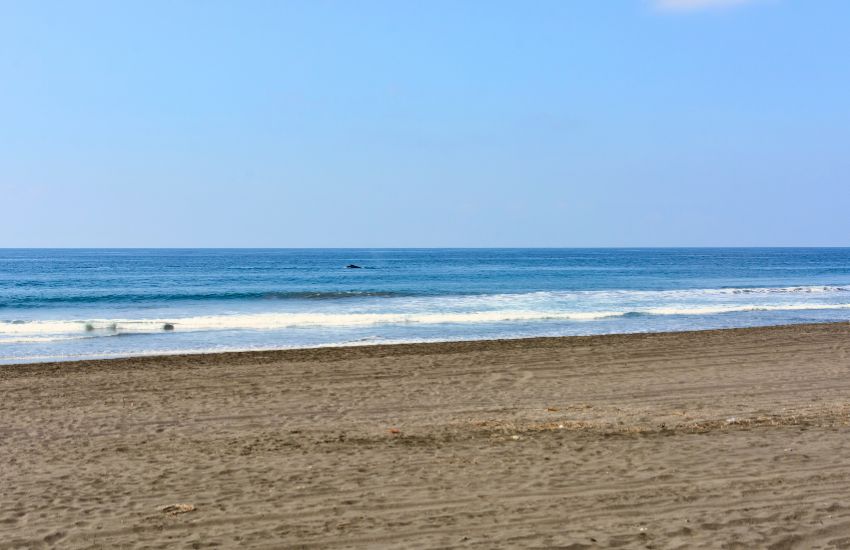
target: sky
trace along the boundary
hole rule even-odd
[[[0,247],[362,247],[849,246],[850,238],[850,4],[845,0],[515,0],[396,0],[96,1],[0,0]]]

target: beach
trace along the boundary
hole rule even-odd
[[[0,367],[0,549],[30,547],[85,548],[367,548],[385,547],[566,548],[850,548],[850,326],[847,322],[688,332],[326,348],[261,352],[163,356]]]

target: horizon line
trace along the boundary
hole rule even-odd
[[[282,247],[256,247],[246,246],[228,247],[206,246],[55,246],[13,247],[0,246],[0,250],[511,250],[526,249],[549,250],[643,250],[686,249],[837,249],[850,249],[849,245],[702,245],[654,246],[501,246],[370,246],[338,247],[308,246]]]

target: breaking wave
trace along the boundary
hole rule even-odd
[[[164,319],[102,319],[85,321],[57,320],[0,323],[0,343],[23,342],[22,338],[32,338],[44,335],[77,335],[90,337],[112,335],[162,333],[174,331],[271,330],[296,328],[347,327],[390,325],[484,324],[525,321],[587,321],[619,317],[682,315],[686,316],[711,315],[740,312],[774,311],[833,310],[850,309],[850,304],[828,304],[796,303],[792,304],[744,304],[631,308],[619,310],[569,311],[525,310],[508,310],[461,312],[365,313],[265,313],[199,316]]]
[[[711,289],[649,290],[588,290],[493,294],[475,293],[436,294],[401,290],[284,291],[262,291],[180,292],[88,293],[83,292],[58,296],[39,294],[8,297],[0,302],[0,308],[34,308],[67,305],[128,304],[183,302],[284,300],[323,301],[374,298],[410,298],[423,297],[436,298],[467,297],[473,299],[496,299],[528,297],[561,299],[565,298],[588,299],[608,297],[626,299],[631,298],[674,298],[683,299],[697,297],[746,295],[765,295],[824,294],[850,292],[850,286],[817,285],[813,286],[719,288]]]

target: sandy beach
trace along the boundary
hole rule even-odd
[[[578,548],[850,548],[850,323],[698,332],[579,337],[175,356],[0,367],[0,548],[230,548],[373,548],[377,547]]]

